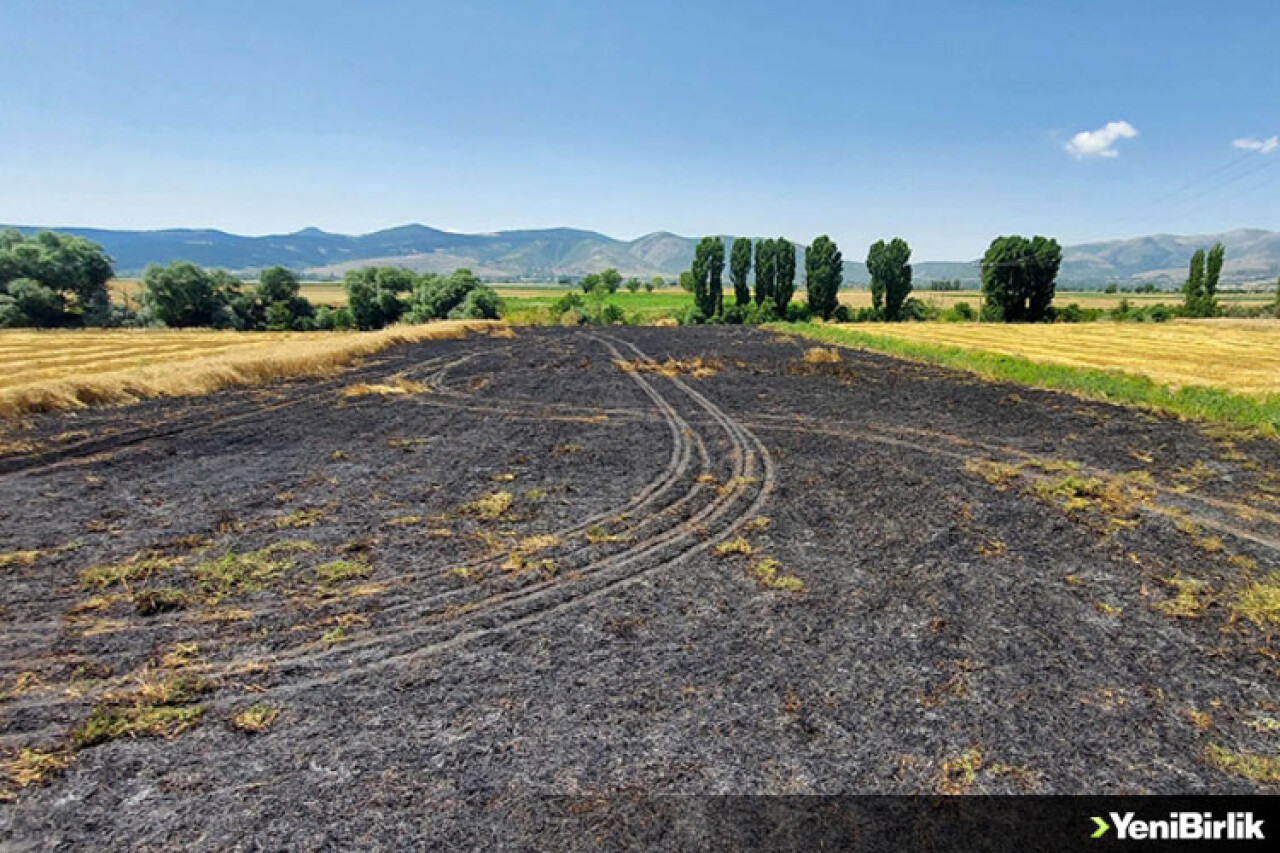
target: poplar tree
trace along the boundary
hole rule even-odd
[[[744,306],[751,302],[751,293],[748,282],[751,267],[752,253],[752,244],[750,239],[739,237],[734,240],[730,255],[730,275],[734,287],[735,305]]]
[[[776,273],[774,240],[769,239],[761,239],[755,243],[755,301],[757,305],[772,304],[772,297]]]
[[[784,237],[780,237],[773,241],[774,275],[772,293],[776,314],[784,319],[795,290],[796,254],[794,245]]]
[[[826,235],[821,235],[814,240],[806,253],[805,262],[807,298],[812,314],[825,320],[830,319],[835,312],[838,305],[838,293],[843,277],[843,266],[842,255],[837,245]]]

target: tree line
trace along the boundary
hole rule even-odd
[[[301,294],[301,281],[295,272],[279,265],[262,270],[256,282],[245,282],[222,270],[207,270],[184,260],[145,268],[136,306],[112,304],[108,285],[115,273],[102,247],[86,239],[55,232],[41,232],[29,238],[14,230],[0,232],[0,327],[161,326],[178,328],[205,327],[244,330],[290,330],[377,329],[399,321],[420,322],[443,318],[496,319],[502,310],[497,293],[465,268],[448,275],[414,273],[394,267],[365,267],[348,272],[342,280],[348,303],[342,307],[315,306]]]
[[[691,268],[681,275],[681,281],[694,295],[694,306],[685,319],[689,322],[764,322],[775,319],[870,320],[898,321],[925,317],[925,305],[911,296],[914,288],[910,245],[902,238],[879,240],[869,247],[865,262],[870,276],[871,308],[854,311],[839,303],[838,293],[843,283],[843,256],[837,244],[826,235],[819,235],[806,250],[804,261],[805,302],[797,306],[791,302],[796,291],[797,247],[785,238],[753,240],[739,237],[732,241],[728,261],[733,303],[727,305],[723,277],[726,264],[724,240],[716,236],[703,237],[696,246]],[[1032,322],[1048,320],[1063,252],[1056,240],[1040,236],[1029,238],[1014,235],[995,238],[982,259],[981,272],[985,319],[1012,322]]]

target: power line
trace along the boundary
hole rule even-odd
[[[1270,158],[1256,167],[1236,174],[1225,180],[1200,192],[1183,199],[1176,204],[1180,209],[1197,200],[1214,193],[1242,179],[1263,171],[1274,165],[1277,160]]]
[[[1227,163],[1213,169],[1139,207],[1134,209],[1133,214],[1135,216],[1148,210],[1187,190],[1195,187],[1205,181],[1232,168],[1247,159],[1254,156],[1257,152],[1251,150],[1247,150]]]

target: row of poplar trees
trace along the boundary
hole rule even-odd
[[[785,319],[796,288],[796,246],[785,238],[753,240],[741,237],[734,240],[729,253],[729,274],[736,306],[745,310],[753,301],[758,308]],[[904,240],[895,238],[889,242],[879,241],[871,246],[867,259],[874,310],[888,319],[898,319],[912,288],[911,250]],[[825,234],[815,239],[805,252],[805,284],[809,314],[827,320],[835,316],[838,308],[838,293],[843,281],[843,259],[839,246]],[[718,237],[704,237],[698,243],[689,275],[697,309],[706,319],[722,316],[724,308],[723,274],[725,266],[725,243]]]

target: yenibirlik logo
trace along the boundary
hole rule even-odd
[[[1096,839],[1106,836],[1114,823],[1115,837],[1119,840],[1264,840],[1263,820],[1254,818],[1252,812],[1231,812],[1223,819],[1215,819],[1212,812],[1171,812],[1168,819],[1148,820],[1137,818],[1133,812],[1123,813],[1109,812],[1111,824],[1097,815],[1091,818],[1096,828],[1090,837]]]

